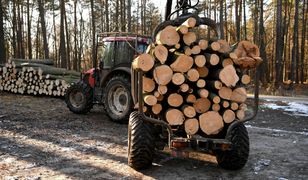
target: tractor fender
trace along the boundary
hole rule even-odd
[[[94,76],[95,68],[92,68],[88,70],[83,73],[84,74],[83,77],[83,81],[87,82],[92,88],[95,86],[95,80]]]
[[[101,87],[105,87],[104,86],[109,79],[114,75],[120,74],[124,74],[128,76],[130,79],[131,74],[131,70],[130,67],[117,67],[113,69],[107,74],[108,75],[102,77],[101,81],[100,85],[101,83]]]

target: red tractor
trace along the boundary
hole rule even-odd
[[[116,122],[127,122],[133,107],[133,102],[131,94],[131,63],[137,55],[144,52],[151,41],[150,37],[138,35],[130,33],[102,33],[97,36],[97,52],[101,52],[99,65],[97,68],[96,57],[93,63],[95,67],[83,73],[80,81],[70,86],[65,95],[65,101],[70,111],[79,114],[84,114],[89,112],[92,108],[94,104],[103,105],[109,117]]]

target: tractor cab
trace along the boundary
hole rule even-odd
[[[134,58],[146,51],[147,47],[151,42],[151,37],[129,33],[120,32],[102,33],[97,35],[97,40],[96,53],[93,60],[94,67],[84,72],[80,81],[72,85],[67,91],[65,96],[65,100],[68,107],[72,112],[81,114],[88,113],[92,108],[94,104],[103,105],[106,112],[111,120],[118,122],[127,122],[130,113],[133,107],[133,102],[131,94],[131,64]]]
[[[105,37],[106,34],[102,34],[97,37],[102,39],[101,43],[98,43],[99,47],[98,48],[98,58],[100,61],[100,68],[107,69],[111,69],[116,67],[123,66],[130,67],[131,63],[135,57],[144,52],[151,41],[150,37],[131,34],[115,33],[115,34]],[[103,62],[103,67],[102,65]]]

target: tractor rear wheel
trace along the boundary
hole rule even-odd
[[[123,122],[127,122],[133,107],[133,103],[131,93],[131,83],[128,77],[124,76],[120,76],[119,75],[112,77],[107,83],[104,93],[104,103],[105,109],[108,115],[113,121],[121,123]]]
[[[152,133],[153,129],[152,129],[150,124],[145,123],[139,116],[137,111],[133,111],[135,112],[132,112],[129,119],[128,132],[128,164],[133,168],[138,170],[141,169],[145,169],[147,168],[152,165],[155,148],[154,138]]]
[[[220,166],[225,169],[232,170],[236,170],[240,169],[244,167],[248,159],[249,153],[249,138],[247,130],[243,123],[238,123],[229,133],[226,138],[231,141],[232,145],[232,146],[231,150],[227,151],[220,151],[216,153],[216,158],[219,165]]]
[[[74,84],[70,86],[67,90],[65,94],[65,101],[69,110],[77,114],[84,114],[88,112],[92,109],[93,105],[93,93],[92,89],[89,84],[86,83],[82,81],[79,82]]]

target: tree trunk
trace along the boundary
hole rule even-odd
[[[46,29],[45,20],[45,13],[43,5],[42,0],[38,0],[39,12],[41,20],[41,26],[43,39],[44,53],[44,57],[45,59],[49,59],[49,51],[47,37]]]
[[[277,13],[276,22],[276,57],[275,70],[276,74],[275,81],[275,86],[277,89],[282,80],[281,74],[280,74],[282,67],[282,50],[284,50],[280,47],[283,47],[283,42],[282,23],[282,0],[277,0],[277,8],[276,15]]]
[[[131,26],[131,0],[127,0],[127,28],[128,32],[131,32],[132,31]]]
[[[223,39],[224,35],[224,16],[223,18],[224,12],[224,1],[222,0],[220,0],[220,12],[219,10],[220,14],[220,26],[219,24],[220,30],[220,34]]]
[[[91,0],[91,14],[92,18],[91,16],[92,24],[92,57],[91,55],[92,59],[92,62],[95,63],[96,63],[97,56],[96,51],[96,30],[95,21],[94,6],[94,0]],[[92,66],[97,66],[94,64],[92,64]],[[117,0],[117,4],[118,2],[118,0]]]
[[[110,31],[109,20],[109,7],[108,0],[105,0],[105,16],[106,28],[106,32],[109,32]]]
[[[307,65],[305,63],[305,55],[306,39],[306,32],[307,24],[306,26],[307,21],[307,17],[306,17],[308,13],[307,3],[306,5],[307,0],[304,0],[303,4],[302,17],[302,26],[303,24],[302,31],[301,48],[301,54],[300,59],[301,63],[300,74],[300,78],[302,82],[305,81],[305,75],[304,70],[307,69]]]
[[[5,44],[6,40],[5,42],[4,31],[4,7],[2,1],[0,1],[0,64],[3,64],[6,60],[6,49]]]
[[[27,0],[27,29],[28,27],[27,32],[28,30],[27,34],[27,38],[28,52],[28,58],[31,59],[32,59],[32,44],[31,40],[32,42],[31,35],[31,24],[30,9],[30,2],[31,1]]]
[[[65,27],[66,41],[67,61],[67,69],[71,69],[71,55],[70,57],[71,53],[70,55],[71,50],[70,45],[71,41],[70,43],[70,34],[68,28],[67,17],[66,13],[67,14],[65,11]]]
[[[267,84],[268,81],[269,83],[268,75],[268,71],[267,67],[268,65],[266,53],[265,44],[265,33],[263,17],[263,0],[261,0],[260,3],[260,17],[259,28],[260,34],[259,32],[260,38],[259,36],[260,44],[260,53],[261,57],[263,60],[260,70],[261,80],[264,83],[262,84]]]
[[[65,0],[61,0],[60,3],[60,15],[61,13],[60,22],[60,53],[61,67],[63,68],[67,68],[67,59],[65,43],[65,31],[64,27],[65,19],[64,21],[65,15]]]
[[[77,52],[78,54],[78,34],[77,29],[78,31],[77,24],[77,0],[74,0],[74,52],[73,65],[73,69],[76,70],[77,70],[77,64],[78,64],[77,62],[78,56]]]
[[[292,81],[296,80],[295,81],[297,84],[299,81],[299,72],[298,74],[299,66],[299,59],[298,55],[299,50],[298,43],[298,12],[299,0],[295,0],[295,9],[294,22],[293,39],[292,56],[292,69],[290,69],[294,72],[295,69],[295,79],[291,79]],[[292,75],[293,76],[294,78],[294,75]]]

